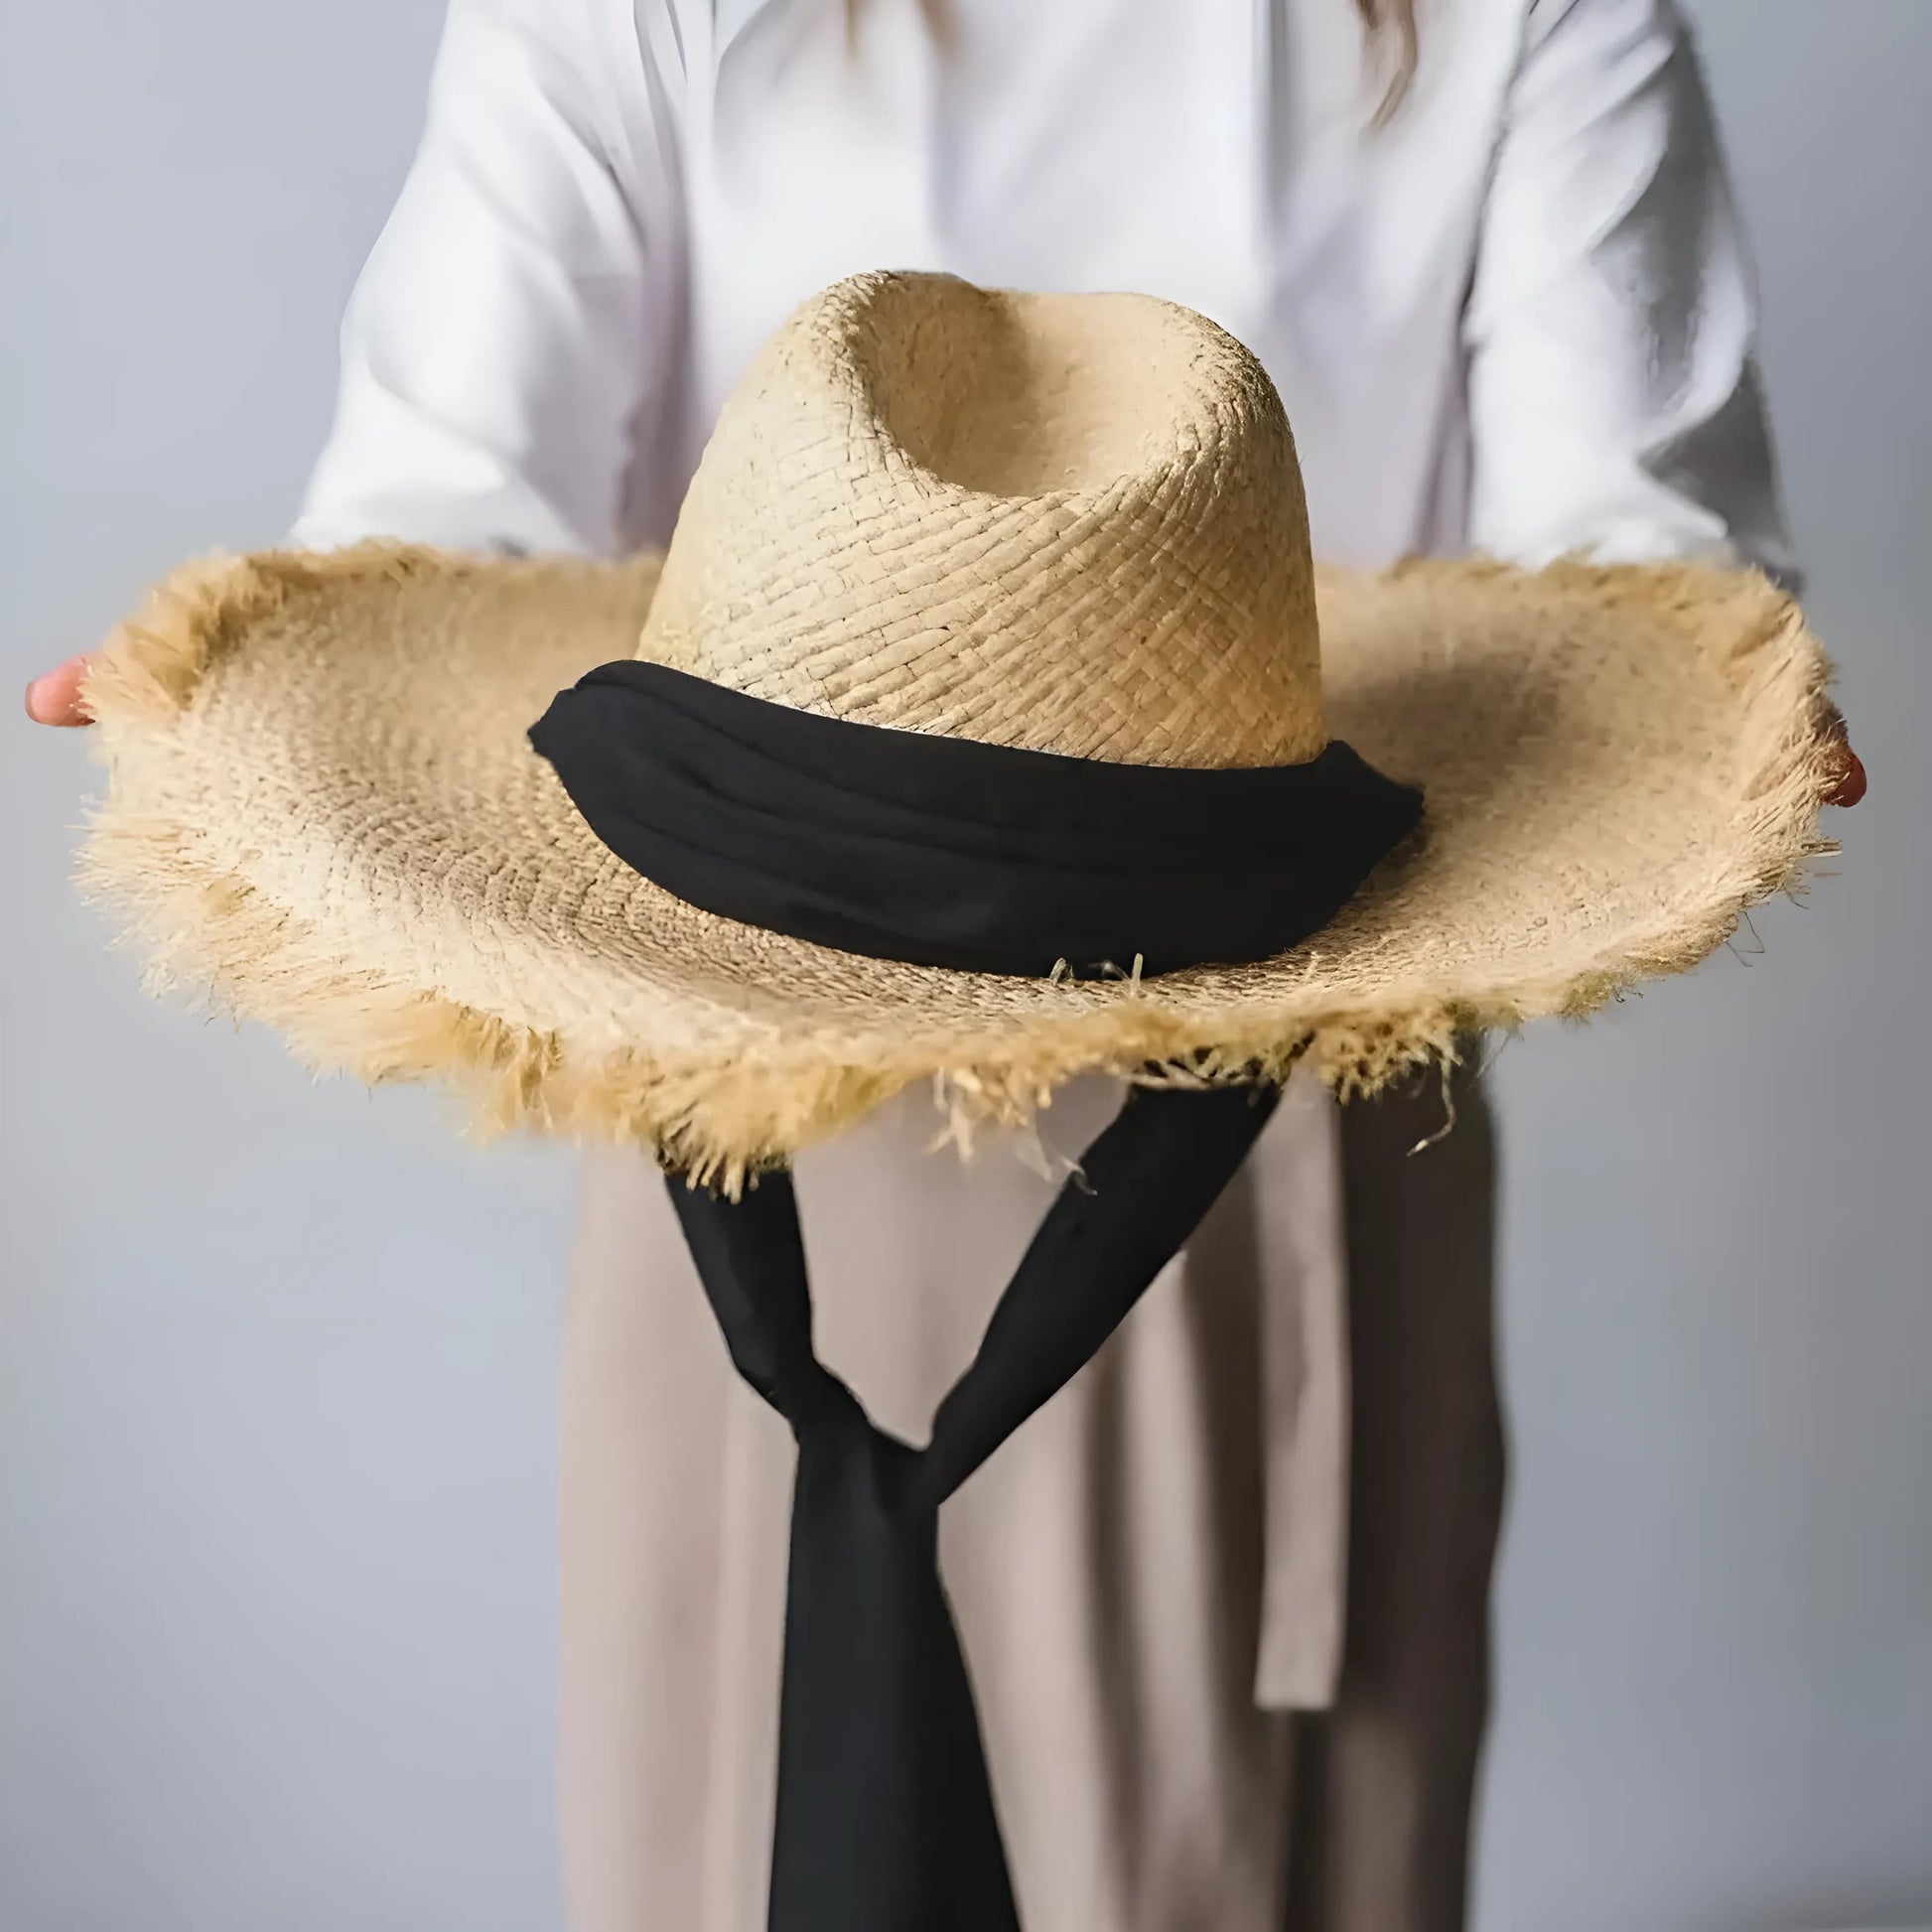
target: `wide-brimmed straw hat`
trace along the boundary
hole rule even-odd
[[[1756,574],[1712,568],[1419,562],[1376,576],[1313,567],[1293,440],[1257,359],[1199,315],[1146,297],[995,294],[940,275],[870,275],[807,302],[759,357],[724,410],[664,558],[512,560],[386,546],[199,563],[173,576],[96,659],[88,689],[112,780],[83,856],[87,878],[130,914],[164,974],[205,980],[235,1011],[279,1026],[306,1059],[371,1079],[451,1075],[489,1122],[638,1141],[707,1175],[767,1164],[935,1075],[955,1116],[1023,1116],[1076,1073],[1191,1081],[1278,1079],[1304,1059],[1343,1091],[1371,1089],[1479,1028],[1587,1011],[1635,980],[1692,966],[1819,850],[1816,811],[1831,778],[1823,655],[1793,603]],[[1029,925],[1013,958],[992,922]]]
[[[1018,1911],[968,1674],[936,1565],[942,1502],[1095,1352],[1194,1228],[1264,1128],[1276,1083],[1306,1057],[1340,1087],[1370,1089],[1487,1024],[1586,1010],[1635,978],[1691,965],[1818,849],[1816,811],[1830,780],[1824,660],[1793,605],[1756,576],[1708,570],[1423,564],[1380,577],[1315,575],[1289,424],[1256,359],[1199,316],[1147,298],[991,295],[945,277],[862,277],[807,303],[758,360],[720,419],[663,562],[491,561],[386,548],[258,557],[183,573],[108,647],[89,684],[113,778],[85,857],[94,882],[131,907],[168,968],[195,970],[319,1061],[375,1077],[451,1072],[480,1085],[494,1118],[632,1138],[665,1156],[689,1252],[739,1371],[797,1437],[768,1912],[769,1932],[1019,1932]],[[957,1114],[1024,1115],[1071,1076],[1100,1068],[1169,1090],[1132,1093],[1059,1192],[922,1449],[888,1436],[815,1354],[802,1238],[783,1157],[915,1079],[938,1075]]]

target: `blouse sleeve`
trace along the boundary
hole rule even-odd
[[[679,250],[674,171],[652,80],[634,71],[644,57],[626,7],[590,0],[452,0],[433,74],[426,131],[399,200],[354,290],[343,329],[341,385],[334,425],[312,479],[293,540],[322,547],[379,534],[456,546],[605,554],[625,546],[624,503],[631,457],[663,383]]]
[[[1485,213],[1466,322],[1473,459],[1470,537],[1476,548],[1530,563],[1574,552],[1617,562],[1687,555],[1746,560],[1788,576],[1790,558],[1755,357],[1756,304],[1753,278],[1689,29],[1671,0],[1533,0]]]

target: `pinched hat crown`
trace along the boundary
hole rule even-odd
[[[1301,763],[1326,744],[1307,515],[1294,442],[1277,392],[1254,354],[1202,316],[1152,297],[1035,295],[982,290],[947,275],[870,274],[840,283],[803,305],[760,353],[726,407],[687,495],[637,653],[736,690],[823,716],[1122,763],[1224,767]]]

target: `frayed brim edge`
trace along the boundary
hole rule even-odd
[[[909,1028],[902,1041],[835,1052],[823,1040],[728,1060],[575,1050],[566,1035],[517,1025],[355,965],[300,917],[212,860],[199,828],[147,812],[111,778],[121,747],[171,730],[210,665],[295,591],[310,592],[337,574],[554,570],[400,546],[364,545],[330,554],[272,553],[187,565],[157,589],[144,613],[118,629],[91,665],[85,693],[111,782],[78,858],[81,891],[114,911],[145,958],[150,988],[196,992],[218,1010],[279,1029],[295,1055],[320,1074],[347,1073],[368,1084],[438,1079],[455,1090],[480,1133],[526,1128],[551,1136],[640,1145],[696,1178],[726,1187],[856,1121],[908,1085],[932,1081],[952,1139],[965,1149],[977,1123],[1026,1124],[1067,1080],[1099,1072],[1146,1084],[1279,1083],[1305,1064],[1342,1099],[1364,1096],[1422,1068],[1453,1064],[1468,1035],[1544,1018],[1583,1019],[1645,980],[1688,970],[1725,943],[1750,906],[1800,889],[1810,863],[1837,848],[1817,832],[1818,808],[1835,775],[1824,728],[1831,666],[1791,601],[1760,579],[1676,565],[1650,571],[1651,593],[1674,603],[1722,596],[1744,669],[1739,721],[1769,722],[1732,856],[1701,915],[1632,939],[1586,971],[1497,986],[1478,997],[1311,1011],[1306,982],[1285,985],[1282,1005],[1256,1000],[1218,1010],[1174,1010],[1151,990],[1004,1035]],[[1561,563],[1552,572],[1627,592],[1634,572]],[[1443,573],[1500,568],[1480,563],[1413,566]]]

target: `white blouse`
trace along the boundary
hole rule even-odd
[[[1199,308],[1257,350],[1282,390],[1303,456],[1317,551],[1362,564],[1470,545],[1515,559],[1739,552],[1774,569],[1786,562],[1753,359],[1753,288],[1687,28],[1671,0],[1459,0],[1423,8],[1422,63],[1409,100],[1379,131],[1354,0],[453,0],[420,153],[347,313],[340,409],[296,534],[317,545],[368,534],[600,553],[664,539],[717,408],[754,350],[801,297],[851,271],[890,266],[947,269],[988,285],[1150,291]]]

